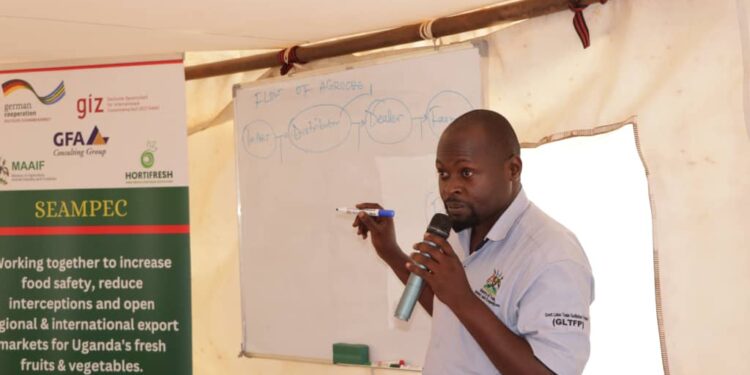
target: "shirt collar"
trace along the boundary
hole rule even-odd
[[[488,233],[485,238],[494,241],[500,241],[506,238],[512,226],[528,207],[530,203],[522,187],[517,195],[502,215],[498,219]],[[466,251],[468,255],[468,245],[471,233],[471,229],[458,232],[460,241],[466,247]]]
[[[495,223],[486,236],[489,240],[498,241],[505,239],[512,226],[523,213],[529,205],[529,201],[523,189],[522,188],[512,202],[505,211]]]

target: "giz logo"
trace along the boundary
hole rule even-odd
[[[84,119],[88,114],[93,113],[102,113],[105,111],[102,107],[103,97],[94,97],[90,94],[87,98],[79,98],[76,102],[76,107],[79,119]]]
[[[110,137],[103,137],[97,126],[95,126],[91,133],[85,141],[82,132],[61,132],[55,133],[53,140],[55,145],[59,147],[63,146],[78,145],[105,145],[108,141]]]

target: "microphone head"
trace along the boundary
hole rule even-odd
[[[440,213],[436,213],[432,218],[426,231],[444,238],[448,238],[450,231],[452,226],[451,221],[448,215]]]

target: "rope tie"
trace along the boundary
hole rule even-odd
[[[280,70],[280,74],[283,76],[287,74],[293,68],[298,64],[304,64],[307,62],[302,60],[298,57],[296,52],[299,47],[300,46],[296,45],[289,48],[279,51],[278,58],[279,62],[281,66]]]
[[[419,33],[420,37],[424,40],[430,40],[434,39],[434,36],[432,30],[432,26],[436,19],[432,19],[421,23],[419,29]]]
[[[438,50],[443,44],[442,38],[436,38],[433,33],[433,29],[432,28],[434,23],[438,19],[432,19],[421,23],[419,29],[419,33],[420,37],[424,40],[432,40],[435,50]]]
[[[569,8],[574,12],[573,25],[582,43],[584,49],[590,47],[590,37],[589,30],[584,17],[583,12],[589,5],[580,4],[580,0],[569,0]],[[603,4],[607,2],[607,0],[600,0],[600,3]]]

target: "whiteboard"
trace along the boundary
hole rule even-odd
[[[240,227],[241,284],[244,336],[243,351],[248,355],[331,361],[333,342],[369,344],[371,362],[402,359],[421,367],[429,338],[430,316],[419,306],[407,324],[392,317],[404,286],[377,256],[369,242],[358,237],[351,225],[354,217],[336,213],[334,209],[364,201],[379,202],[396,211],[396,228],[399,245],[407,252],[421,237],[431,216],[442,208],[437,188],[434,153],[439,135],[454,118],[481,105],[480,55],[476,47],[464,47],[389,61],[384,61],[236,86],[234,103]]]

